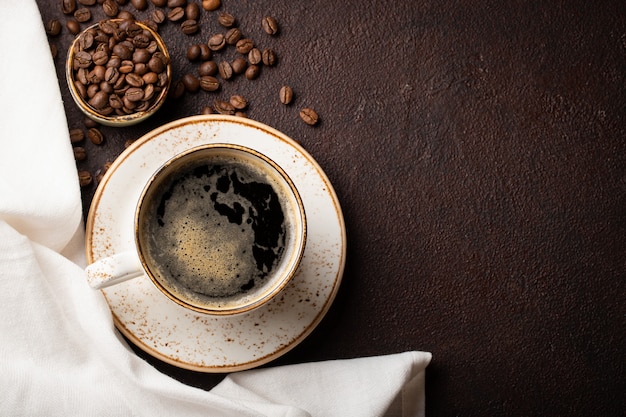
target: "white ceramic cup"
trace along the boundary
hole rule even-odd
[[[301,198],[294,184],[283,170],[268,157],[252,149],[232,144],[207,144],[186,151],[170,159],[149,179],[137,203],[134,224],[135,248],[97,261],[86,268],[88,283],[96,290],[147,275],[162,293],[181,306],[202,313],[224,315],[241,313],[265,304],[284,288],[297,271],[306,244],[306,218]]]

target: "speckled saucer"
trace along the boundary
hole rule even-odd
[[[208,143],[234,143],[254,149],[268,156],[285,170],[300,192],[305,208],[308,225],[306,249],[297,274],[283,292],[266,304],[250,312],[234,316],[210,316],[183,308],[166,297],[145,276],[102,290],[113,314],[116,327],[133,343],[156,358],[182,368],[204,372],[232,372],[260,366],[286,353],[309,335],[325,315],[335,297],[342,277],[346,254],[346,234],[342,212],[332,185],[316,161],[293,140],[266,125],[244,118],[214,115],[185,118],[165,125],[143,136],[119,156],[105,175],[94,196],[87,221],[86,239],[87,261],[92,262],[120,251],[134,249],[134,210],[143,186],[151,175],[167,160],[186,149]]]

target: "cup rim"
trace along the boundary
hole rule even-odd
[[[307,237],[307,226],[306,215],[303,201],[296,186],[284,169],[270,158],[261,152],[245,146],[229,143],[210,143],[197,146],[181,152],[167,160],[152,174],[142,190],[136,205],[134,219],[134,227],[135,247],[144,272],[158,289],[171,300],[183,307],[201,313],[223,316],[240,314],[257,308],[267,303],[283,290],[296,274],[304,254]],[[260,297],[255,297],[243,304],[229,307],[215,307],[199,306],[181,298],[174,294],[157,279],[149,268],[142,250],[141,240],[139,236],[139,222],[141,213],[142,203],[155,181],[169,166],[183,158],[195,153],[204,151],[208,149],[228,149],[243,152],[258,158],[275,170],[278,175],[283,181],[293,196],[297,204],[296,223],[294,230],[297,244],[281,279],[277,279]]]
[[[156,41],[160,51],[167,57],[168,63],[166,66],[167,78],[167,82],[153,103],[148,109],[136,112],[126,115],[116,115],[112,116],[102,115],[90,106],[80,95],[75,85],[73,76],[74,52],[81,36],[87,31],[99,27],[100,22],[91,25],[80,32],[72,42],[68,50],[66,62],[66,80],[70,94],[78,107],[86,116],[103,125],[114,127],[129,126],[136,124],[146,119],[154,114],[165,102],[170,88],[172,76],[171,59],[169,52],[163,39],[158,33],[140,21],[134,20],[134,22],[145,30],[149,31]],[[104,20],[116,22],[120,22],[127,19],[113,18]]]

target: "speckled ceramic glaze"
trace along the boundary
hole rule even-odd
[[[102,290],[113,314],[117,328],[135,344],[156,358],[182,368],[205,372],[228,372],[247,369],[262,365],[284,354],[305,338],[322,319],[334,299],[342,277],[346,253],[346,236],[342,212],[334,191],[326,176],[314,159],[295,142],[281,133],[260,123],[237,117],[210,115],[186,118],[170,123],[147,134],[122,153],[105,175],[94,197],[87,222],[87,259],[90,263],[118,252],[134,248],[134,210],[144,185],[155,171],[171,157],[191,147],[209,143],[231,143],[249,147],[268,156],[284,169],[300,192],[307,215],[308,229],[306,248],[298,272],[282,293],[268,303],[250,312],[233,316],[211,316],[189,310],[171,301],[156,288],[147,276],[142,277]]]

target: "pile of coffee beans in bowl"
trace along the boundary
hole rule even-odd
[[[108,19],[100,22],[84,30],[72,43],[68,55],[66,76],[71,94],[81,110],[89,117],[102,124],[113,126],[124,126],[138,123],[153,114],[163,103],[167,95],[171,78],[170,58],[165,45],[159,35],[146,25],[131,19]]]

